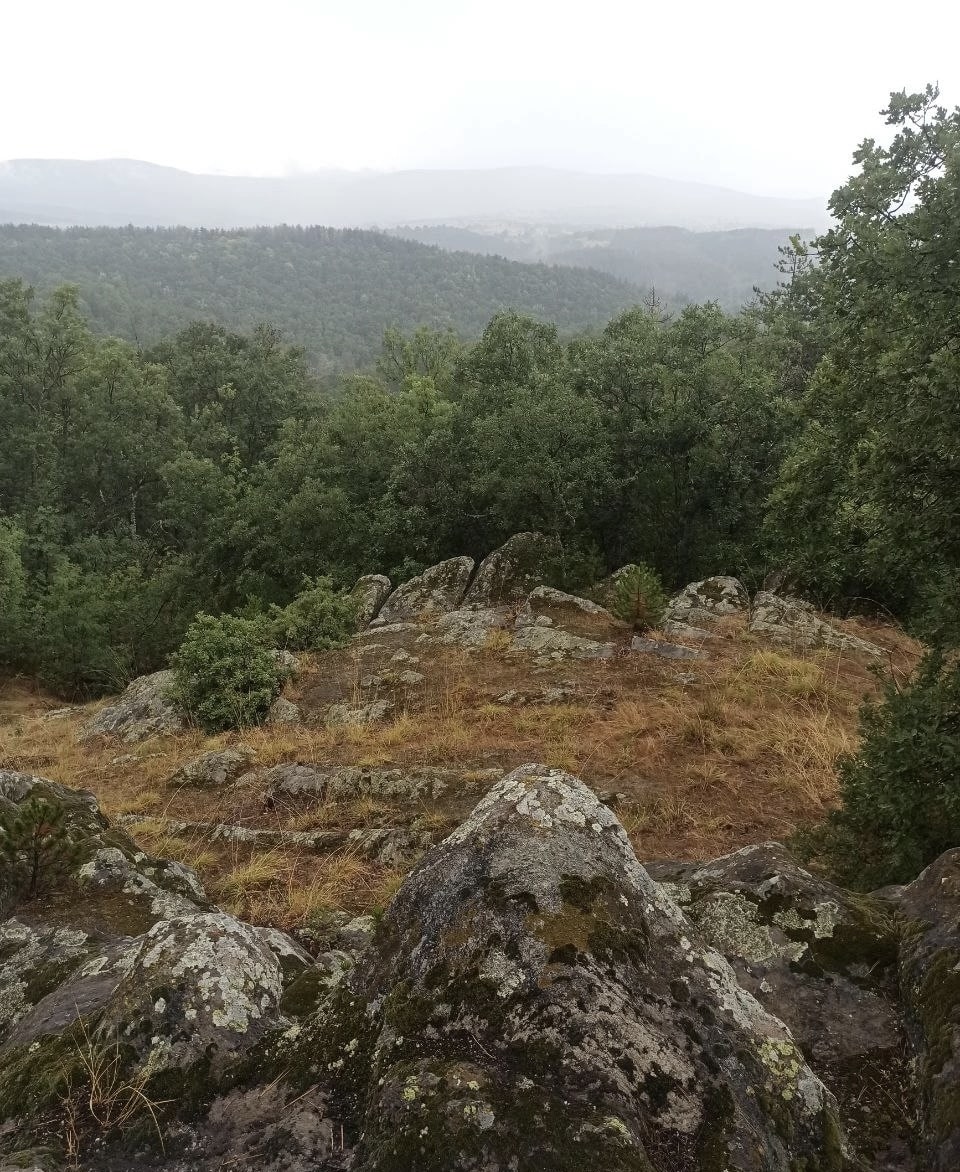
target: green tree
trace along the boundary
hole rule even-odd
[[[930,86],[920,94],[893,93],[885,115],[896,132],[886,147],[868,138],[853,156],[859,170],[833,194],[830,205],[837,225],[815,242],[818,264],[796,281],[811,316],[827,342],[811,379],[803,410],[804,428],[790,453],[771,499],[768,532],[776,557],[825,593],[867,595],[902,613],[917,613],[928,606],[930,591],[960,572],[960,533],[955,510],[960,491],[960,353],[956,312],[960,299],[960,108],[949,111],[938,104],[938,90]]]

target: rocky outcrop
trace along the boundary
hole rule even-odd
[[[270,768],[263,776],[267,802],[273,804],[298,800],[346,802],[372,798],[416,803],[439,800],[453,784],[463,786],[462,775],[456,771],[425,767],[409,769],[344,766],[317,767],[299,763],[283,763]]]
[[[916,1066],[922,1107],[920,1144],[923,1162],[917,1165],[928,1172],[951,1172],[960,1167],[960,848],[945,853],[899,894],[898,910],[904,921],[903,943],[900,954],[900,982],[909,1032],[917,1058]]]
[[[133,743],[155,735],[176,733],[186,727],[185,717],[176,707],[170,695],[173,679],[173,671],[163,670],[133,680],[119,697],[96,713],[84,728],[81,739],[89,739],[100,736],[115,736],[128,743]]]
[[[59,855],[45,854],[37,892],[30,891],[29,833],[0,852],[0,1166],[61,1168],[66,1156],[54,1145],[65,1101],[89,1101],[90,1063],[108,1061],[112,1088],[139,1087],[157,1106],[163,1149],[147,1114],[140,1130],[96,1129],[90,1115],[71,1115],[87,1172],[149,1167],[188,1172],[255,1166],[286,1172],[323,1168],[368,1172],[422,1172],[610,1169],[630,1172],[951,1172],[960,1165],[960,849],[947,853],[910,885],[867,896],[850,894],[804,869],[778,843],[762,843],[706,863],[639,863],[615,814],[576,778],[544,766],[526,765],[497,780],[461,826],[419,861],[382,917],[321,916],[300,934],[313,955],[277,929],[250,926],[211,906],[192,871],[147,855],[102,816],[92,796],[22,773],[0,772],[0,833],[18,835],[16,814],[56,805]],[[442,771],[362,770],[290,765],[257,776],[276,802],[411,798],[428,806],[446,790]],[[405,867],[430,844],[428,833],[413,827],[360,828],[345,846],[387,866]],[[223,826],[224,832],[262,833],[258,828]]]
[[[738,579],[727,576],[714,576],[688,585],[670,600],[661,625],[669,633],[690,637],[691,633],[708,634],[710,626],[718,619],[732,615],[748,615],[750,608],[750,599],[747,590]]]
[[[369,574],[361,577],[354,586],[352,595],[356,603],[357,629],[362,629],[377,617],[384,603],[391,593],[392,587],[391,579],[382,574]]]
[[[884,655],[883,649],[872,643],[842,631],[818,617],[811,604],[795,598],[781,596],[762,590],[754,598],[749,630],[775,641],[803,648],[823,647],[877,656]]]
[[[5,834],[42,812],[48,832],[40,854],[30,829],[3,851],[3,888],[10,893],[0,933],[0,1118],[6,1122],[0,1136],[16,1131],[15,1120],[41,1118],[75,1086],[89,1083],[93,1063],[108,1061],[111,1086],[126,1087],[137,1071],[154,1082],[166,1073],[201,1100],[213,1095],[217,1069],[251,1049],[268,1032],[288,1024],[278,1008],[283,988],[311,959],[280,932],[262,932],[212,908],[194,873],[180,864],[146,856],[127,835],[108,824],[92,796],[27,774],[0,772]],[[10,809],[20,810],[21,824],[9,819]]]
[[[466,823],[425,859],[402,887],[359,965],[334,990],[332,1002],[296,1049],[317,1071],[330,1070],[335,1103],[359,1139],[352,1166],[359,1172],[393,1169],[463,1169],[584,1168],[651,1170],[849,1168],[835,1100],[805,1062],[787,1028],[738,984],[733,969],[639,865],[614,814],[575,778],[537,766],[526,766],[509,775],[482,800]]]
[[[560,552],[557,541],[535,532],[523,532],[514,535],[482,561],[463,601],[464,606],[486,609],[521,601],[532,589],[549,581],[556,570]]]
[[[429,568],[396,589],[384,603],[376,620],[378,624],[390,624],[457,609],[461,604],[475,564],[472,558],[463,556],[450,559]]]
[[[773,842],[747,847],[705,864],[652,863],[647,869],[682,909],[702,938],[726,957],[736,973],[738,982],[788,1027],[814,1072],[837,1092],[843,1121],[862,1154],[868,1154],[882,1169],[911,1167],[900,1162],[910,1143],[912,1104],[897,973],[898,928],[892,908],[881,900],[850,893],[816,877],[798,865],[781,844]]]
[[[207,752],[181,766],[169,779],[168,784],[175,787],[184,786],[210,787],[215,788],[224,786],[234,780],[249,767],[254,758],[253,750],[243,744],[232,748]]]

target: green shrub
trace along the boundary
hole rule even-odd
[[[842,805],[822,826],[800,837],[799,842],[806,854],[821,857],[840,881],[865,890],[888,884],[908,882],[947,849],[960,845],[960,661],[947,662],[941,652],[929,653],[906,688],[888,682],[882,702],[865,705],[861,713],[862,744],[858,753],[840,760],[839,774]]]
[[[304,579],[303,590],[285,607],[271,606],[270,622],[276,644],[294,650],[322,651],[345,645],[351,639],[356,627],[357,600],[347,592],[334,589],[330,577],[319,577],[315,579]]]
[[[171,659],[174,676],[174,698],[191,718],[209,733],[258,723],[263,719],[282,686],[285,670],[270,649],[271,627],[263,619],[226,615],[217,617],[201,613],[190,626],[179,649]]]
[[[656,626],[660,621],[666,609],[668,598],[658,575],[647,565],[641,563],[627,566],[616,574],[610,605],[611,613],[641,632]]]
[[[70,873],[79,858],[79,848],[70,838],[65,809],[62,804],[36,796],[7,808],[0,808],[0,851],[9,868],[13,889],[31,899],[49,888],[54,881]]]

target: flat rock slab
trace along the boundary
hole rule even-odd
[[[709,658],[706,652],[683,645],[644,638],[636,635],[632,640],[630,646],[631,651],[655,655],[661,658],[673,660],[703,660]]]

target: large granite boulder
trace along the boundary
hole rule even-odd
[[[554,575],[560,558],[559,542],[536,532],[517,533],[482,561],[464,599],[464,606],[476,607],[485,609],[521,601],[535,586],[547,584]]]
[[[802,648],[828,648],[875,656],[884,655],[883,649],[868,641],[842,631],[817,616],[811,604],[795,598],[777,595],[767,591],[761,591],[754,598],[749,631],[779,642]]]
[[[99,710],[83,729],[81,740],[87,740],[101,736],[115,736],[128,743],[133,743],[155,735],[177,733],[186,727],[186,717],[177,708],[170,694],[174,674],[168,669],[134,679],[120,696]]]
[[[363,575],[354,586],[352,593],[357,605],[357,629],[362,630],[378,615],[384,603],[391,593],[392,587],[391,580],[383,574]]]
[[[391,624],[457,609],[461,605],[475,564],[472,558],[462,556],[447,560],[429,568],[396,589],[383,604],[376,620],[378,624]]]
[[[289,1069],[308,1084],[327,1079],[334,1109],[357,1144],[351,1164],[355,1172],[602,1168],[606,1172],[791,1171],[852,1168],[833,1098],[805,1061],[787,1027],[738,984],[733,968],[640,866],[616,817],[579,780],[534,764],[514,771],[493,788],[463,825],[421,863],[399,891],[357,967],[336,986],[330,1002],[286,1057]]]

